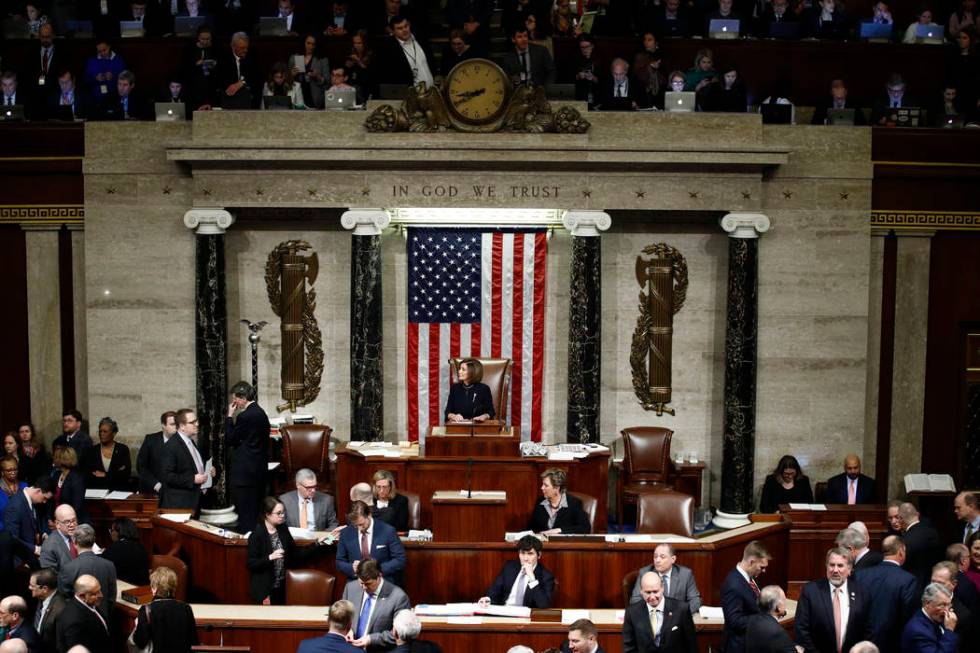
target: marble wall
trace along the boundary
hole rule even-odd
[[[29,337],[28,361],[31,378],[31,419],[42,438],[49,441],[61,433],[61,419],[63,407],[60,316],[59,259],[59,230],[46,227],[26,229],[27,292],[29,300],[27,306],[27,317]]]

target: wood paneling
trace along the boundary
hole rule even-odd
[[[5,432],[16,428],[18,421],[31,419],[28,343],[26,253],[26,241],[24,232],[19,225],[0,224],[0,276],[3,280],[0,303],[4,308],[4,317],[0,321],[0,340],[3,344],[4,355],[0,357],[0,429]]]

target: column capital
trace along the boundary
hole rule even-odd
[[[771,223],[770,219],[767,215],[759,213],[729,213],[722,217],[720,223],[722,228],[727,232],[729,236],[735,238],[752,239],[757,238],[763,233],[767,232],[771,228]]]
[[[341,224],[345,229],[353,230],[353,235],[360,236],[373,236],[380,235],[384,229],[388,227],[391,221],[390,213],[382,209],[376,208],[374,209],[352,209],[344,212],[341,217]]]
[[[194,230],[197,235],[223,235],[235,220],[231,213],[226,210],[217,208],[210,209],[199,208],[188,210],[185,214],[183,220],[186,227]]]
[[[570,210],[565,212],[562,218],[562,222],[565,228],[570,231],[573,236],[580,237],[595,237],[600,235],[600,231],[605,231],[609,229],[611,225],[611,218],[605,211]]]

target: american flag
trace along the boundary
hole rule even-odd
[[[407,356],[408,428],[410,440],[422,438],[430,425],[441,424],[451,382],[448,358],[457,357],[511,358],[513,362],[508,422],[521,428],[522,439],[541,441],[545,282],[547,241],[544,230],[522,231],[432,228],[410,228],[408,235],[408,333]]]

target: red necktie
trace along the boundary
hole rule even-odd
[[[367,531],[362,531],[361,536],[360,548],[361,550],[361,561],[370,557],[369,547],[368,546]]]
[[[69,538],[68,542],[70,554],[72,559],[76,559],[78,556],[77,548],[73,538]]]
[[[759,597],[761,593],[754,579],[750,579],[749,581],[750,585],[751,588],[756,597]]]

